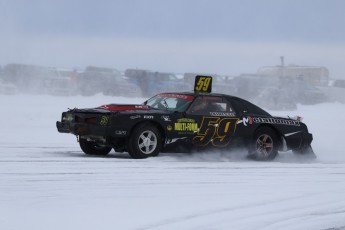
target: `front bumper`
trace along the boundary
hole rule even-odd
[[[56,125],[58,132],[63,133],[71,133],[72,130],[71,129],[69,124],[64,122],[57,121],[56,124]]]
[[[86,135],[103,136],[107,136],[110,134],[109,129],[108,127],[104,126],[95,125],[93,124],[77,123],[63,122],[58,121],[57,120],[56,125],[58,132],[63,133],[69,133],[77,135]]]

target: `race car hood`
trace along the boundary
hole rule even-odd
[[[98,109],[102,109],[107,110],[112,112],[121,111],[125,111],[142,110],[149,110],[149,106],[145,105],[141,105],[123,104],[110,104],[108,105],[103,105],[97,108]]]
[[[131,113],[129,114],[136,113],[147,113],[147,112],[163,114],[172,113],[170,112],[149,107],[149,106],[141,104],[109,104],[107,105],[103,105],[98,107],[92,108],[85,108],[81,109],[77,108],[70,109],[69,108],[67,112],[78,113],[93,113],[102,114],[121,113],[127,113],[125,114]]]
[[[68,112],[85,113],[107,113],[116,112],[135,111],[145,111],[150,109],[149,106],[145,105],[140,105],[120,104],[110,104],[108,105],[104,105],[94,108],[86,108],[80,109],[76,108],[72,109],[69,109]]]

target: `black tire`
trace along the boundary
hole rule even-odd
[[[127,142],[127,150],[130,156],[134,159],[143,159],[148,157],[157,156],[158,156],[162,147],[162,139],[161,134],[157,128],[154,126],[146,123],[140,125],[134,129]]]
[[[113,149],[111,148],[113,147],[100,145],[93,141],[88,141],[88,140],[84,138],[80,138],[79,141],[80,146],[83,152],[88,155],[93,155],[104,156],[108,154]]]
[[[268,127],[262,127],[257,130],[254,135],[253,140],[252,146],[249,154],[250,158],[261,161],[267,161],[272,160],[277,156],[279,147],[279,141],[277,135],[274,130]]]

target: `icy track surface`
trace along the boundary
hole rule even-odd
[[[323,104],[315,106],[299,106],[298,111],[288,112],[270,112],[279,115],[302,115],[314,137],[313,147],[319,159],[310,161],[297,158],[291,153],[281,154],[272,162],[256,162],[247,160],[243,153],[212,152],[198,155],[170,154],[163,154],[158,157],[144,160],[132,160],[125,154],[112,153],[106,157],[88,157],[82,153],[73,135],[57,133],[55,122],[60,119],[61,112],[73,107],[93,107],[108,103],[141,103],[144,99],[113,98],[100,96],[90,97],[61,97],[20,95],[16,96],[8,96],[0,95],[0,138],[0,229],[9,230],[64,230],[149,229],[226,229],[260,229],[264,230],[289,229],[345,229],[345,154],[343,150],[345,123],[343,119],[345,112],[345,104]]]

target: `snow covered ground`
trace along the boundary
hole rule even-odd
[[[92,107],[108,103],[136,103],[145,100],[140,98],[115,98],[98,95],[94,97],[63,97],[19,95],[15,96],[0,96],[0,229],[9,230],[20,230],[103,229],[263,229],[345,229],[345,153],[343,149],[345,124],[344,119],[345,105],[333,103],[310,106],[299,106],[296,112],[271,112],[278,115],[302,115],[314,137],[313,147],[318,157],[316,160],[306,160],[298,158],[291,153],[281,154],[272,162],[258,162],[247,160],[244,153],[211,152],[197,155],[171,154],[162,154],[158,157],[142,160],[131,160],[127,154],[112,153],[106,157],[90,157],[82,153],[73,135],[57,133],[55,122],[60,119],[61,112],[73,107]]]

